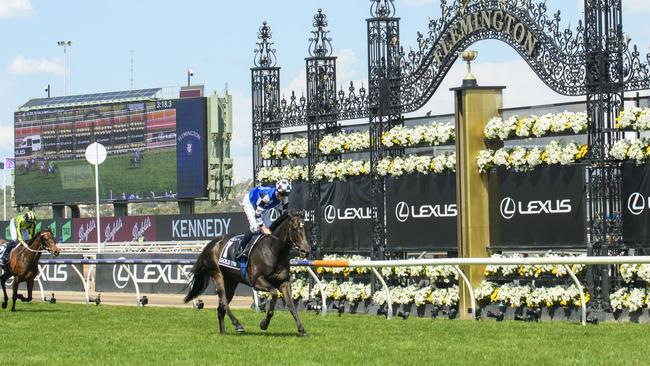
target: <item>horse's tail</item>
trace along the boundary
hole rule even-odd
[[[221,238],[216,238],[206,245],[197,259],[191,271],[193,276],[189,293],[185,296],[184,301],[186,303],[194,299],[203,293],[209,284],[210,280],[214,275],[218,269],[218,264],[214,262],[213,249],[219,243]]]

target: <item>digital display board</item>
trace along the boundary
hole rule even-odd
[[[178,198],[177,148],[180,144],[177,138],[177,127],[191,124],[193,132],[200,137],[194,145],[195,153],[188,160],[201,178],[192,180],[197,187],[204,187],[206,148],[196,143],[205,144],[206,124],[205,97],[185,100],[167,100],[140,102],[116,103],[83,107],[75,107],[28,111],[15,113],[15,155],[16,159],[15,200],[17,204],[93,202],[95,196],[93,167],[85,160],[85,150],[90,143],[96,141],[104,145],[108,152],[108,158],[99,166],[99,194],[102,201],[174,200]],[[193,198],[206,196],[205,188],[192,188]],[[177,105],[182,105],[183,117],[178,118]]]

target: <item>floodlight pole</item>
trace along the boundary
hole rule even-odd
[[[63,47],[64,55],[64,96],[68,95],[67,94],[67,48],[71,46],[72,42],[68,40],[63,40],[65,41],[58,41],[57,44],[62,47]]]

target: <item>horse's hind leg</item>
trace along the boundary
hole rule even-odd
[[[292,300],[291,289],[290,282],[286,281],[281,284],[279,288],[282,293],[285,303],[292,315],[295,321],[296,325],[301,336],[306,336],[308,335],[305,331],[303,326],[299,318],[298,313]]]
[[[220,334],[225,334],[225,324],[224,320],[226,313],[226,306],[227,304],[225,296],[225,290],[224,286],[223,273],[217,272],[214,276],[215,284],[219,302],[218,303],[218,318],[219,324]]]
[[[236,288],[238,284],[233,281],[225,281],[226,306],[226,312],[232,323],[236,331],[241,333],[245,331],[243,327],[238,320],[233,314],[229,305],[233,298],[235,293]]]

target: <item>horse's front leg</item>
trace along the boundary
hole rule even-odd
[[[275,287],[268,281],[264,277],[259,277],[256,281],[254,289],[259,289],[266,290],[270,293],[271,299],[267,311],[266,318],[260,322],[260,328],[263,330],[267,330],[271,320],[274,314],[274,310],[275,304],[277,300],[277,291]]]
[[[301,322],[293,301],[292,298],[290,282],[288,281],[282,283],[279,287],[286,305],[291,313],[295,321],[298,331],[301,336],[306,336],[308,335],[305,330]]]
[[[4,296],[2,304],[2,309],[6,309],[8,301],[8,297],[6,289],[6,285],[5,283],[9,276],[7,272],[0,277],[0,281]]]
[[[18,294],[19,280],[15,277],[14,276],[13,287],[12,302],[12,306],[11,310],[12,312],[15,311],[15,307],[16,301],[18,298]]]
[[[31,302],[33,298],[32,296],[34,285],[34,279],[33,279],[26,281],[27,286],[27,290],[28,294],[27,298],[21,297],[21,301],[26,302]]]

